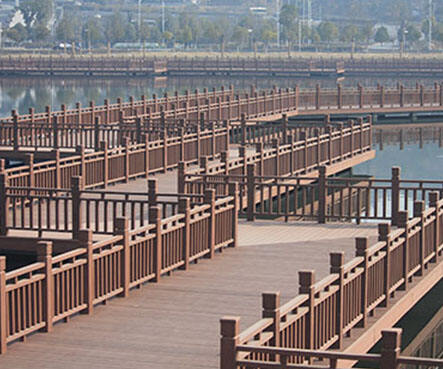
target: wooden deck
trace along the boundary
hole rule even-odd
[[[219,342],[219,319],[224,315],[241,315],[243,328],[257,321],[260,309],[262,292],[281,290],[283,302],[298,294],[297,272],[302,269],[311,268],[316,270],[318,280],[329,273],[329,251],[344,251],[348,261],[354,254],[354,236],[370,236],[374,241],[376,230],[374,225],[358,226],[348,224],[280,223],[268,221],[258,221],[251,223],[241,222],[239,229],[240,247],[228,250],[211,260],[205,260],[197,265],[192,265],[189,271],[174,272],[171,277],[163,277],[159,284],[147,284],[140,290],[132,292],[128,298],[115,298],[105,307],[96,307],[93,317],[75,316],[69,324],[57,324],[51,334],[39,333],[28,338],[25,344],[12,344],[5,355],[0,358],[0,367],[17,369],[86,368],[218,368]]]

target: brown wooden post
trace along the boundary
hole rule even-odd
[[[287,114],[283,114],[282,117],[281,121],[282,123],[282,129],[283,133],[282,137],[283,141],[283,144],[287,144],[288,142],[288,118]]]
[[[16,111],[14,109],[12,114],[13,126],[13,141],[14,151],[18,151],[20,145],[19,144],[19,134],[18,119],[18,115]]]
[[[76,103],[77,117],[77,125],[81,125],[82,123],[82,114],[81,103],[79,102]]]
[[[344,310],[343,302],[344,300],[344,261],[344,252],[339,252],[337,253],[330,253],[330,272],[339,275],[337,282],[338,287],[337,305],[335,309],[336,313],[336,327],[335,327],[338,338],[336,349],[341,349],[343,341],[343,332]]]
[[[275,164],[274,168],[275,170],[274,175],[277,176],[283,175],[283,173],[280,173],[280,140],[277,138],[272,140],[272,147],[275,151]]]
[[[182,161],[178,163],[177,187],[178,191],[179,194],[183,194],[187,193],[185,182],[186,178],[185,179],[186,169],[186,163],[183,161]]]
[[[124,151],[125,155],[124,160],[124,167],[125,173],[124,171],[125,177],[125,183],[127,183],[129,182],[130,170],[130,141],[129,137],[125,137],[124,140]]]
[[[187,270],[189,267],[190,245],[190,213],[191,209],[190,204],[190,198],[179,198],[178,210],[180,214],[184,214],[183,223],[184,221],[184,227],[182,235],[183,239],[183,245],[182,256],[184,264],[181,269]]]
[[[110,110],[109,99],[105,99],[104,101],[105,109],[105,123],[108,124],[110,123]]]
[[[315,270],[303,270],[299,272],[299,293],[308,295],[308,301],[304,304],[308,309],[307,315],[306,319],[305,334],[306,349],[314,349],[314,333],[315,335],[314,325],[315,315],[314,317],[315,295]],[[312,358],[309,359],[309,364],[313,363],[312,362]]]
[[[328,164],[331,165],[333,164],[333,160],[335,159],[333,156],[333,137],[332,133],[333,131],[331,126],[329,124],[327,128],[326,127],[326,132],[328,135]]]
[[[369,246],[369,241],[367,237],[356,238],[356,257],[363,257],[363,268],[361,292],[361,302],[362,300],[361,308],[362,318],[360,322],[360,326],[364,328],[367,324],[368,310],[368,292],[369,282],[368,278],[369,268],[369,254],[368,250]]]
[[[387,223],[378,224],[378,240],[386,243],[385,250],[386,250],[386,254],[384,258],[384,267],[383,286],[383,290],[385,297],[384,301],[382,302],[381,306],[386,307],[389,305],[390,293],[389,295],[390,286],[391,264],[391,244],[392,242],[390,232],[391,234],[391,226]]]
[[[29,108],[30,121],[31,123],[35,123],[35,110],[32,106],[31,108]]]
[[[384,107],[385,103],[385,93],[384,86],[381,86],[380,89],[380,107]]]
[[[318,172],[319,172],[318,183],[318,223],[321,224],[325,224],[326,222],[326,215],[327,217],[326,210],[327,185],[326,170],[326,166],[320,166]]]
[[[50,106],[46,106],[45,109],[46,117],[48,125],[51,123],[51,117],[52,115],[51,108]]]
[[[399,87],[400,89],[400,107],[403,107],[404,105],[404,87],[401,83]]]
[[[31,154],[25,154],[25,164],[28,165],[29,169],[29,179],[28,186],[31,187],[35,187],[35,182],[34,163],[34,154],[30,153]]]
[[[246,116],[243,112],[241,115],[241,145],[244,146],[246,145],[247,141],[246,121]]]
[[[52,125],[53,123],[53,148],[56,149],[59,147],[59,139],[58,122],[58,118],[55,114],[53,117]]]
[[[247,199],[247,220],[250,221],[254,221],[255,219],[255,164],[247,164]]]
[[[86,308],[80,313],[91,315],[94,307],[95,279],[94,254],[93,256],[93,234],[92,230],[81,230],[78,235],[79,247],[86,249],[86,259],[84,283],[85,292],[85,298]]]
[[[130,259],[130,247],[129,224],[128,219],[123,217],[115,218],[114,229],[114,235],[122,236],[122,240],[121,243],[123,247],[121,254],[122,258],[121,263],[121,282],[123,290],[120,296],[122,297],[126,297],[129,295],[130,285],[130,270],[131,266]]]
[[[157,206],[157,202],[158,184],[158,180],[155,178],[151,178],[153,179],[148,179],[148,202],[150,207],[155,206]]]
[[[403,238],[404,238],[402,249],[403,249],[403,266],[402,264],[404,282],[402,286],[402,290],[407,290],[409,282],[408,278],[409,268],[409,236],[408,215],[408,211],[398,211],[398,228],[404,228],[404,234]]]
[[[220,319],[221,330],[220,353],[220,369],[237,369],[236,359],[237,355],[236,347],[238,343],[239,327],[240,317],[233,317],[227,316]]]
[[[439,247],[443,240],[441,238],[440,240],[441,224],[441,219],[442,215],[439,214],[438,201],[439,203],[439,192],[435,191],[429,193],[429,207],[435,209],[435,219],[434,224],[433,237],[435,241],[434,244],[434,258],[431,260],[436,263],[437,263],[439,258]],[[1,179],[0,182],[1,184]]]
[[[7,302],[6,281],[6,256],[0,256],[0,354],[6,353],[7,349],[8,326],[7,311],[8,311],[7,307],[8,301]]]
[[[209,253],[208,254],[208,258],[213,258],[215,253],[215,239],[216,225],[215,202],[216,197],[215,196],[215,189],[205,189],[204,196],[204,203],[211,206],[209,210],[210,212],[208,235],[209,235],[208,244]]]
[[[394,227],[398,224],[398,213],[400,209],[400,174],[401,172],[400,167],[392,167],[391,171],[392,175],[391,180],[392,191],[391,196],[391,208],[392,218],[391,223]]]
[[[106,141],[101,141],[100,144],[100,149],[103,153],[103,184],[105,189],[108,185],[109,173],[109,160],[108,149],[108,145]]]
[[[54,184],[55,188],[60,189],[61,189],[61,182],[62,184],[61,175],[60,155],[60,149],[55,149],[53,151],[55,163],[55,173]]]
[[[399,364],[398,360],[400,355],[401,349],[401,338],[402,330],[397,328],[393,328],[391,329],[382,331],[382,345],[381,352],[380,369],[399,369]]]
[[[86,179],[85,164],[85,151],[84,146],[79,146],[81,145],[77,146],[76,147],[76,154],[80,156],[80,166],[79,175],[83,177],[84,179],[85,184],[87,183]]]
[[[419,228],[420,226],[419,241],[419,250],[420,270],[418,271],[418,275],[423,275],[425,270],[425,244],[426,240],[425,237],[426,233],[425,228],[425,221],[424,212],[425,210],[424,201],[420,200],[416,200],[414,203],[413,216],[420,219]]]
[[[144,157],[145,165],[145,176],[147,179],[149,175],[150,165],[150,152],[149,147],[150,149],[149,140],[149,133],[143,135],[143,140],[145,147],[145,153]]]
[[[273,320],[273,324],[268,328],[273,334],[273,338],[269,342],[270,346],[280,347],[280,292],[266,292],[262,294],[262,318],[270,318]]]
[[[42,331],[47,332],[51,332],[53,327],[54,307],[54,288],[53,284],[52,261],[52,242],[42,241],[37,243],[37,262],[45,263],[44,270],[45,278],[43,284],[43,318],[45,325],[42,329]]]
[[[91,117],[90,121],[93,125],[95,121],[95,103],[94,101],[90,101],[90,104],[89,104],[91,112]]]
[[[78,176],[71,178],[72,203],[72,231],[73,239],[78,239],[78,238],[82,223],[81,199],[81,192],[83,188],[82,183],[82,177]]]
[[[359,105],[360,109],[362,109],[364,105],[364,96],[363,87],[359,82],[358,86],[359,100]]]
[[[8,223],[9,203],[9,198],[7,192],[8,182],[8,178],[6,172],[1,172],[0,175],[0,236],[6,236],[8,232]]]
[[[154,231],[156,236],[154,246],[154,275],[155,273],[154,281],[158,283],[160,281],[162,266],[162,229],[160,208],[158,206],[154,206],[149,208],[149,223],[155,225]]]
[[[229,186],[229,196],[233,196],[233,203],[234,207],[232,213],[232,227],[233,241],[231,245],[232,247],[236,247],[237,246],[238,236],[238,215],[240,210],[239,198],[239,194],[238,183],[236,182],[234,183],[230,183]]]
[[[354,145],[355,141],[354,132],[354,121],[352,120],[349,121],[350,131],[350,157],[353,157],[354,155],[354,149],[355,151]]]
[[[140,117],[136,117],[136,143],[139,144],[143,142],[142,139],[142,121]]]

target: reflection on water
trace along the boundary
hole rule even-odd
[[[401,179],[408,179],[435,180],[443,180],[443,151],[438,142],[425,143],[421,149],[419,142],[410,142],[404,144],[403,150],[400,149],[399,143],[385,144],[382,150],[377,149],[376,158],[370,161],[361,164],[353,168],[353,174],[366,174],[371,175],[377,178],[391,178],[391,168],[398,165],[401,169]]]
[[[155,93],[161,95],[167,92],[172,94],[176,91],[184,93],[186,89],[192,90],[199,89],[233,85],[238,90],[246,90],[251,85],[256,85],[258,89],[269,88],[275,85],[282,88],[293,87],[297,84],[305,88],[314,88],[316,84],[331,88],[336,86],[337,81],[332,78],[323,78],[319,79],[313,78],[235,78],[224,76],[169,78],[165,81],[151,78],[140,77],[45,77],[34,76],[25,78],[9,77],[0,78],[0,116],[8,116],[13,108],[22,113],[26,113],[30,107],[34,107],[37,112],[44,111],[46,105],[50,105],[55,109],[64,103],[71,109],[78,101],[85,107],[92,99],[99,105],[106,98],[113,102],[119,97],[126,99],[130,96],[140,97],[142,95],[151,96]],[[402,82],[405,86],[414,86],[417,82],[429,86],[434,84],[434,79],[402,79],[376,78],[347,78],[340,82],[345,86],[356,86],[358,82],[365,86],[375,86],[379,83],[388,86],[395,86],[398,81]]]

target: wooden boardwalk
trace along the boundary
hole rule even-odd
[[[371,242],[375,240],[376,227],[372,225],[359,226],[344,224],[287,223],[271,221],[257,221],[251,224],[241,220],[239,230],[239,248],[229,249],[212,260],[205,260],[191,267],[189,271],[179,271],[161,279],[160,283],[144,285],[141,290],[134,291],[125,299],[115,298],[105,307],[96,307],[93,317],[75,316],[69,324],[57,324],[51,334],[39,334],[29,337],[26,344],[17,343],[10,346],[7,353],[0,358],[0,367],[18,369],[85,368],[194,368],[218,368],[219,342],[219,319],[224,315],[241,315],[243,328],[255,322],[259,317],[257,313],[260,309],[262,292],[281,290],[283,303],[298,293],[298,271],[309,267],[316,270],[318,280],[329,274],[329,251],[345,251],[347,261],[354,255],[354,236],[369,236]]]

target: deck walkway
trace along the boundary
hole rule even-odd
[[[318,280],[329,273],[329,251],[344,251],[348,260],[354,255],[354,236],[370,236],[372,242],[377,231],[374,225],[356,226],[348,224],[336,224],[320,225],[312,223],[290,223],[263,221],[248,223],[241,221],[239,232],[239,248],[225,250],[222,255],[217,254],[214,260],[205,260],[196,265],[192,265],[189,271],[174,272],[171,277],[163,277],[159,284],[145,284],[141,290],[133,290],[128,298],[115,298],[107,305],[95,308],[93,317],[80,315],[73,318],[69,324],[57,324],[51,334],[39,333],[28,338],[27,343],[11,345],[6,354],[0,358],[0,368],[27,369],[31,367],[37,369],[130,368],[177,369],[218,368],[219,338],[219,319],[224,315],[241,315],[243,328],[259,319],[261,292],[281,290],[283,303],[298,293],[298,270],[311,268],[316,270]]]
[[[377,231],[375,225],[356,226],[351,224],[288,223],[272,221],[257,221],[251,224],[241,219],[239,227],[239,248],[225,250],[222,255],[217,254],[213,260],[204,260],[187,271],[175,271],[171,277],[165,277],[157,284],[146,284],[139,290],[132,290],[128,298],[115,298],[106,306],[97,306],[92,317],[81,315],[74,317],[69,324],[57,324],[51,334],[42,333],[29,337],[26,344],[12,344],[5,355],[0,358],[0,368],[27,369],[31,367],[36,369],[129,368],[177,369],[218,368],[219,340],[219,319],[224,315],[238,315],[242,317],[242,328],[252,324],[259,318],[262,292],[281,290],[283,303],[298,294],[298,271],[307,268],[316,269],[318,280],[329,274],[329,253],[335,251],[345,251],[347,261],[354,256],[354,238],[358,236],[368,236],[374,241]],[[177,183],[175,170],[157,175],[160,192],[175,192]],[[119,191],[143,191],[147,189],[146,179],[113,186],[108,189]]]

